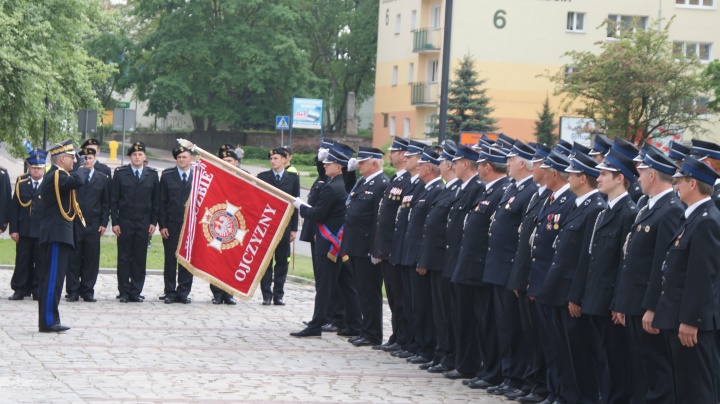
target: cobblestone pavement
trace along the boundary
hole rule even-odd
[[[264,402],[479,402],[496,403],[505,401],[465,387],[461,383],[422,371],[404,361],[368,348],[357,348],[334,334],[325,334],[322,338],[296,339],[287,334],[302,329],[302,321],[312,315],[314,287],[290,283],[286,284],[286,306],[262,306],[260,292],[249,302],[238,302],[237,306],[211,305],[208,285],[202,281],[195,281],[189,305],[165,304],[157,298],[163,290],[162,276],[148,275],[144,291],[146,302],[121,304],[116,299],[116,276],[103,274],[99,277],[95,303],[62,301],[60,307],[62,323],[71,327],[69,331],[59,334],[37,332],[37,301],[8,301],[11,270],[0,270],[0,340],[0,396],[4,402]],[[385,311],[386,338],[389,334],[389,313]]]

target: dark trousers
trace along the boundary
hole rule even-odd
[[[75,224],[74,230],[75,234],[75,249],[72,253],[66,278],[66,291],[68,295],[75,294],[85,297],[90,297],[94,296],[94,289],[99,273],[100,247],[100,240],[99,225],[89,226],[84,226]]]
[[[381,264],[382,281],[384,281],[387,300],[391,313],[391,318],[392,334],[388,341],[392,343],[398,343],[404,350],[410,342],[408,337],[402,295],[402,278],[399,266],[393,265],[387,260],[383,260]]]
[[[624,326],[613,324],[611,316],[588,315],[588,324],[590,328],[588,343],[595,357],[595,361],[598,365],[595,369],[600,388],[603,403],[626,403],[630,401],[629,365]]]
[[[411,279],[411,294],[413,313],[413,333],[417,347],[416,354],[429,360],[433,360],[436,346],[435,331],[433,319],[433,307],[431,285],[431,273],[427,273],[421,277],[414,268],[410,275]]]
[[[710,403],[717,403],[717,388],[714,384],[714,373],[718,371],[715,367],[714,360],[715,350],[717,349],[714,332],[708,331],[697,331],[698,344],[691,348],[682,346],[678,337],[678,330],[664,330],[661,331],[670,350],[674,370],[675,402],[679,404]]]
[[[474,307],[474,292],[475,286],[455,283],[452,283],[453,299],[451,307],[452,313],[452,325],[454,330],[456,351],[455,369],[464,374],[475,375],[480,368],[481,361],[479,348],[478,329],[482,326],[476,323],[476,319]]]
[[[262,278],[260,283],[263,299],[268,300],[272,298],[276,301],[284,298],[284,285],[287,277],[288,267],[288,260],[290,256],[290,247],[289,234],[287,231],[279,243],[278,243],[273,255],[274,269],[272,260]]]
[[[138,221],[133,222],[129,221],[124,221],[120,226],[121,234],[117,237],[118,257],[117,273],[118,279],[118,285],[121,296],[139,296],[143,290],[146,273],[146,262],[149,236],[148,233],[149,224]]]
[[[72,250],[72,246],[62,243],[54,242],[44,245],[45,250],[41,272],[40,286],[38,291],[39,299],[38,305],[39,311],[39,327],[43,328],[61,323],[58,308],[59,303],[62,292]]]
[[[327,314],[331,306],[332,292],[333,288],[339,288],[344,300],[346,317],[346,324],[349,330],[356,332],[360,331],[361,327],[360,318],[360,308],[358,302],[358,296],[355,286],[355,282],[353,278],[353,272],[346,267],[343,269],[341,258],[334,262],[322,255],[315,255],[315,262],[318,268],[316,281],[316,290],[314,310],[312,319],[308,324],[308,328],[315,331],[321,331],[322,327],[326,322]]]
[[[437,362],[448,368],[454,369],[456,356],[455,351],[455,338],[451,320],[452,316],[451,306],[452,294],[449,278],[442,276],[442,271],[431,271],[433,302],[433,319],[437,344],[436,352]]]
[[[554,326],[555,349],[558,360],[558,379],[560,383],[560,389],[562,400],[572,403],[590,403],[597,404],[599,395],[599,387],[595,372],[597,364],[588,347],[589,335],[588,316],[582,316],[577,318],[571,317],[566,306],[553,306]]]
[[[192,274],[183,266],[178,264],[177,259],[175,255],[179,241],[179,237],[182,226],[182,223],[170,223],[167,227],[169,235],[168,239],[163,239],[164,255],[164,285],[165,283],[164,293],[166,297],[183,298],[187,298],[191,290],[193,279]]]
[[[545,360],[547,379],[546,384],[548,392],[548,401],[553,402],[561,397],[561,393],[560,382],[558,372],[558,357],[556,353],[554,331],[555,327],[553,306],[544,305],[535,302],[538,322],[538,333],[543,354]]]
[[[402,286],[402,304],[408,343],[405,350],[416,354],[419,348],[419,343],[415,334],[414,321],[414,316],[412,290],[412,281],[413,273],[415,273],[415,266],[408,266],[400,265],[396,267],[400,270]]]
[[[502,370],[502,364],[498,338],[498,334],[496,328],[497,321],[494,306],[493,291],[494,287],[489,286],[475,286],[473,292],[473,306],[475,315],[475,319],[479,342],[479,349],[482,365],[476,374],[476,376],[485,381],[492,384],[499,384],[503,381]]]
[[[674,402],[674,377],[670,351],[662,334],[650,334],[644,331],[642,324],[642,315],[625,315],[625,327],[627,342],[627,348],[630,371],[631,397],[632,403],[651,403],[658,404],[663,403],[670,404]]]
[[[538,313],[535,301],[528,298],[526,292],[518,291],[518,298],[519,320],[524,343],[527,348],[527,367],[523,376],[526,385],[526,389],[539,396],[546,397],[548,393],[547,386],[547,370],[542,349],[541,342]]]
[[[20,236],[16,246],[15,268],[11,280],[11,287],[14,291],[26,295],[31,294],[37,294],[37,290],[40,280],[40,274],[44,255],[44,251],[39,244],[39,239],[35,238]]]
[[[520,388],[524,385],[523,377],[527,367],[527,350],[523,342],[518,301],[516,296],[503,285],[493,285],[492,289],[496,328],[499,345],[499,349],[501,358],[503,379],[511,386],[516,388]]]
[[[369,257],[355,257],[351,256],[349,260],[351,266],[354,273],[357,298],[359,302],[360,311],[362,315],[362,323],[360,337],[373,341],[382,342],[383,337],[382,310],[383,301],[382,294],[382,288],[383,274],[379,265],[373,265]],[[346,314],[349,318],[350,314],[346,299]]]

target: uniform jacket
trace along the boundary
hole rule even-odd
[[[418,268],[423,268],[432,271],[442,271],[444,266],[446,247],[446,234],[447,220],[451,205],[456,196],[457,190],[461,184],[460,180],[455,180],[450,186],[446,186],[443,190],[439,192],[433,200],[428,200],[428,211],[422,231],[423,235],[417,265]]]
[[[679,228],[671,242],[665,260],[661,295],[656,306],[653,327],[663,330],[678,330],[680,323],[696,327],[701,331],[717,330],[720,326],[720,254],[716,253],[720,250],[720,212],[711,199],[697,207]]]
[[[483,278],[486,266],[486,257],[488,253],[489,231],[493,217],[499,204],[510,184],[509,178],[505,176],[487,188],[474,200],[466,217],[462,233],[461,246],[455,267],[451,277],[451,282],[461,284],[479,286],[483,285]]]
[[[461,248],[463,237],[463,231],[466,215],[471,209],[475,207],[473,203],[485,189],[484,185],[477,175],[469,181],[464,190],[460,186],[457,194],[451,203],[448,215],[445,240],[446,254],[443,269],[443,276],[450,279],[453,275]]]
[[[332,234],[337,236],[344,224],[345,212],[345,200],[347,196],[342,176],[338,176],[329,179],[321,189],[317,202],[311,207],[303,204],[300,208],[300,215],[304,218],[309,218],[318,225],[325,225]],[[330,250],[332,246],[330,242],[317,233],[314,253],[319,255],[326,256]]]
[[[539,211],[546,202],[552,191],[546,188],[542,194],[534,193],[524,214],[522,222],[518,231],[519,235],[517,252],[515,256],[510,274],[507,281],[507,288],[510,290],[526,291],[527,289],[532,259],[531,252],[530,238],[535,230]]]
[[[9,229],[9,233],[19,233],[21,237],[39,238],[40,234],[39,230],[41,222],[43,210],[43,200],[41,194],[42,187],[45,182],[45,178],[40,185],[40,189],[33,191],[32,179],[28,173],[19,176],[16,181],[16,190],[10,204]],[[21,207],[20,202],[24,204],[30,202],[30,205],[26,207]]]
[[[483,281],[492,284],[505,286],[510,275],[518,249],[519,239],[519,229],[528,206],[532,197],[538,190],[531,177],[519,186],[512,184],[499,202],[490,228],[487,254]]]
[[[534,237],[532,237],[532,258],[531,269],[528,282],[528,296],[536,296],[543,290],[549,268],[552,262],[555,250],[554,247],[554,242],[559,232],[559,228],[567,221],[568,214],[574,209],[576,196],[568,190],[556,197],[553,203],[549,203],[549,198],[552,194],[548,195],[547,201],[538,214]]]
[[[712,197],[712,199],[716,205],[716,207],[720,208],[720,184],[716,184],[715,186],[714,184],[714,191]]]
[[[643,195],[642,190],[639,183],[636,181],[630,182],[630,186],[628,190],[628,193],[633,201],[633,202],[637,203]]]
[[[77,170],[70,173],[53,165],[50,170],[46,173],[40,186],[41,192],[40,198],[43,200],[43,211],[40,224],[40,240],[41,245],[55,242],[67,244],[74,248],[74,241],[73,222],[67,220],[62,216],[61,209],[71,216],[76,213],[71,203],[71,190],[80,188],[83,184],[83,177],[87,177],[88,168],[82,167]],[[57,191],[56,193],[55,178],[56,172],[59,177]],[[58,204],[57,192],[59,192],[60,200],[62,206]]]
[[[406,170],[402,174],[389,181],[383,197],[379,205],[375,229],[372,242],[371,256],[382,259],[388,259],[390,255],[394,235],[396,214],[403,196],[410,185],[410,175]]]
[[[109,219],[110,207],[110,195],[111,181],[109,177],[96,169],[88,182],[89,170],[80,175],[84,185],[76,190],[76,196],[85,220],[87,228],[91,228],[96,231],[100,226],[107,227]],[[78,216],[75,220],[76,226],[82,227],[82,223]]]
[[[268,170],[258,174],[257,178],[292,196],[296,197],[300,197],[300,187],[299,176],[295,173],[290,172],[285,169],[278,183],[273,170]],[[298,215],[297,211],[294,211],[289,225],[286,229],[286,232],[291,231],[297,231],[298,227]]]
[[[446,187],[441,178],[429,185],[423,185],[419,193],[412,198],[409,216],[407,230],[404,238],[406,241],[403,245],[402,257],[400,264],[407,266],[416,266],[418,262],[421,248],[423,242],[425,225],[429,210],[432,203]]]
[[[158,223],[160,229],[166,228],[171,224],[182,224],[184,221],[185,207],[189,198],[192,185],[194,170],[190,169],[184,185],[177,166],[163,170],[160,182],[160,197]]]
[[[406,232],[408,225],[409,213],[411,209],[413,199],[416,198],[419,193],[423,191],[425,184],[418,178],[415,182],[410,184],[406,190],[402,198],[401,203],[396,216],[395,231],[395,235],[392,241],[392,246],[390,256],[390,262],[395,265],[400,265],[402,261],[402,254],[405,243],[414,242],[411,240],[406,240]]]
[[[581,205],[576,207],[568,214],[565,222],[560,225],[560,230],[554,244],[554,255],[544,283],[544,287],[538,296],[538,303],[556,306],[567,306],[570,287],[579,267],[584,269],[589,259],[588,250],[594,224],[598,214],[608,206],[599,193],[595,193],[587,198]]]
[[[390,181],[384,173],[380,173],[367,182],[361,178],[343,203],[343,207],[347,202],[347,208],[345,212],[345,228],[341,252],[348,255],[358,257],[367,257],[371,254],[372,241],[375,236],[378,222],[378,212],[381,201]]]
[[[7,171],[4,167],[0,167],[0,228],[4,224],[8,223],[10,218],[10,207],[12,196],[12,192],[9,179],[9,175]]]
[[[624,257],[622,261],[615,290],[612,310],[629,315],[642,316],[647,309],[654,310],[661,292],[662,274],[662,267],[668,248],[677,230],[684,212],[684,207],[673,190],[662,197],[654,204],[652,209],[648,208],[643,209],[631,225],[631,231],[624,243]]]
[[[623,244],[638,213],[638,209],[628,194],[621,199],[611,209],[607,208],[600,213],[594,226],[595,230],[591,237],[588,266],[578,268],[569,293],[568,300],[582,306],[582,314],[610,316],[611,312],[610,308],[621,262]]]
[[[93,167],[96,172],[100,172],[104,174],[109,178],[111,178],[112,172],[112,170],[106,165],[96,160],[93,166]],[[81,165],[80,161],[76,161],[73,167],[73,171],[77,170]]]
[[[132,222],[144,226],[154,225],[158,222],[160,191],[158,172],[152,167],[144,167],[139,180],[135,176],[130,164],[116,168],[111,185],[111,215],[113,225],[121,225]]]

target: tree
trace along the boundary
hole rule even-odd
[[[468,54],[461,59],[460,64],[454,73],[456,78],[449,84],[448,99],[448,108],[446,132],[445,138],[457,140],[461,131],[492,132],[498,130],[494,123],[498,121],[489,115],[495,110],[489,104],[490,98],[486,96],[486,89],[482,88],[486,80],[478,78],[478,74],[474,69],[474,59]],[[431,136],[438,136],[439,123]]]
[[[136,17],[139,49],[132,57],[137,86],[136,93],[140,100],[148,100],[148,113],[164,117],[174,109],[191,115],[196,130],[214,130],[218,123],[228,124],[232,129],[274,127],[274,116],[289,111],[293,96],[311,97],[320,95],[319,83],[309,68],[301,17],[293,8],[293,0],[204,0],[192,1],[136,0],[133,4],[132,14]]]
[[[572,51],[563,54],[572,60],[549,78],[556,86],[555,95],[564,95],[563,109],[594,120],[599,127],[604,127],[607,134],[619,136],[635,142],[646,139],[651,134],[673,129],[688,130],[699,133],[704,132],[698,116],[704,112],[693,100],[702,92],[703,84],[700,78],[700,63],[696,57],[688,58],[681,52],[674,52],[673,44],[669,37],[669,30],[672,20],[659,30],[642,28],[636,19],[629,27],[606,22],[609,32],[619,32],[614,39],[599,43],[600,53]]]
[[[0,140],[7,142],[12,152],[19,156],[24,153],[23,139],[29,140],[36,146],[42,146],[44,119],[48,121],[48,143],[77,135],[77,110],[101,107],[92,88],[95,83],[106,81],[114,68],[90,56],[83,46],[84,39],[95,34],[101,11],[98,0],[47,0],[40,2],[21,0],[5,0],[0,3],[0,96]]]
[[[545,144],[552,147],[557,142],[555,132],[557,125],[555,122],[555,113],[552,112],[550,108],[549,97],[546,97],[541,111],[538,116],[538,120],[535,123],[535,136],[538,143]]]
[[[720,112],[720,62],[716,59],[709,63],[702,74],[702,78],[706,86],[706,90],[713,93],[714,99],[709,101],[707,104],[707,108],[715,112]]]

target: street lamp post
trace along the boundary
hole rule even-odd
[[[439,129],[438,142],[441,143],[445,139],[447,119],[448,95],[450,68],[450,55],[452,24],[453,0],[446,0],[445,20],[442,57],[441,93],[440,102]]]

